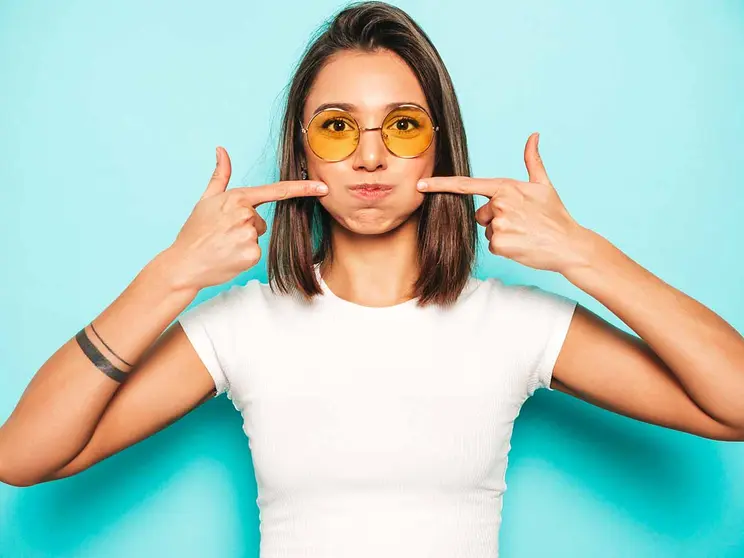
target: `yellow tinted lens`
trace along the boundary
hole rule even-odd
[[[430,146],[434,133],[432,121],[424,110],[414,107],[399,107],[391,112],[386,118],[382,126],[383,139],[391,152],[400,157],[414,157],[424,152]]]
[[[312,120],[308,127],[307,138],[312,151],[320,158],[330,161],[338,161],[347,157],[355,150],[359,136],[359,131],[353,118],[345,111],[330,109],[318,113]]]

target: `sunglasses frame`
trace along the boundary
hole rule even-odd
[[[411,159],[421,156],[431,145],[435,138],[434,134],[439,131],[439,126],[435,124],[434,120],[428,112],[420,105],[409,103],[403,103],[392,108],[382,119],[383,124],[391,113],[402,108],[415,108],[421,110],[428,117],[432,124],[433,132],[430,142],[421,152],[416,155],[410,156],[401,156],[396,154],[389,148],[382,135],[382,125],[375,127],[361,127],[355,117],[348,111],[339,107],[329,107],[317,112],[311,118],[306,129],[300,119],[299,121],[300,127],[307,140],[308,145],[315,155],[321,159],[328,162],[337,162],[342,161],[354,154],[358,147],[360,142],[361,134],[366,131],[380,130],[380,136],[387,150],[394,156],[405,159]],[[307,136],[309,128],[315,118],[325,112],[334,110],[345,113],[353,120],[359,132],[356,145],[352,151],[346,156],[341,159],[327,159],[317,154],[312,147]]]

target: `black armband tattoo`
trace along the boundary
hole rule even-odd
[[[133,367],[133,365],[129,363],[118,355],[116,352],[114,352],[98,333],[95,328],[93,323],[91,321],[90,326],[93,332],[103,345],[115,356],[121,361],[128,366]]]
[[[128,373],[121,370],[112,364],[89,339],[84,327],[77,333],[75,338],[84,353],[93,364],[100,370],[114,380],[121,383],[128,377]]]

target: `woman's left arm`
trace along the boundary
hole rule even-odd
[[[600,235],[585,229],[576,236],[577,250],[584,254],[582,262],[567,267],[561,272],[573,284],[599,301],[639,335],[640,339],[623,332],[579,305],[553,371],[556,388],[627,416],[715,439],[744,441],[744,338],[722,318],[705,306],[662,280],[638,264]]]
[[[640,338],[622,331],[579,304],[553,370],[552,387],[612,411],[640,420],[718,440],[744,440],[744,338],[715,312],[660,279],[631,259],[602,236],[578,224],[568,213],[551,183],[537,149],[538,135],[533,133],[527,141],[524,155],[530,182],[498,178],[446,177],[425,178],[423,192],[448,192],[484,195],[490,200],[476,211],[476,221],[485,227],[490,251],[533,268],[560,272],[573,284],[599,301],[637,333]]]

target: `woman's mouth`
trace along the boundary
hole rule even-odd
[[[391,193],[393,189],[392,185],[384,184],[357,184],[350,187],[350,190],[352,194],[363,199],[377,199],[382,198]]]

